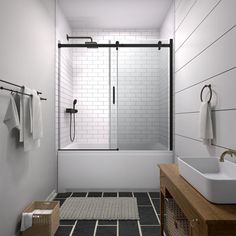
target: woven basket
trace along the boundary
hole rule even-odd
[[[166,226],[169,236],[189,236],[189,222],[182,211],[181,210],[178,206],[173,199],[170,199],[166,200]]]
[[[45,210],[52,210],[52,214],[34,214],[33,216],[33,220],[32,227],[26,230],[21,233],[22,236],[53,236],[56,232],[59,225],[59,202],[55,201],[35,201],[27,207],[24,211],[25,212],[31,212],[36,209]]]

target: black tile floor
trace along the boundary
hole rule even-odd
[[[88,193],[84,192],[82,193],[71,192],[67,193],[58,193],[54,200],[60,201],[61,206],[68,197],[137,197],[140,220],[114,220],[110,221],[104,220],[61,220],[60,225],[55,235],[56,236],[160,236],[160,213],[159,192],[121,192],[117,193],[111,192],[90,192]]]

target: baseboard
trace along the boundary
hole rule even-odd
[[[49,201],[51,201],[56,197],[57,193],[55,189],[48,195],[48,197],[44,200]]]
[[[161,190],[158,188],[154,189],[148,188],[149,189],[143,188],[131,188],[133,189],[129,188],[130,189],[124,188],[118,188],[120,189],[114,188],[116,189],[112,188],[105,188],[107,189],[98,188],[80,189],[76,189],[68,188],[67,190],[66,188],[64,192],[157,192]]]

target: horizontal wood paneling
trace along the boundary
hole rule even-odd
[[[193,60],[187,65],[175,74],[175,91],[177,92],[184,89],[194,85],[200,82],[223,72],[232,68],[236,66],[236,47],[234,46],[236,41],[236,27],[231,30],[206,50]]]
[[[235,88],[236,72],[236,68],[232,70],[215,77],[183,91],[176,94],[175,97],[175,107],[176,113],[193,112],[199,111],[200,101],[200,94],[202,87],[206,84],[211,84],[213,92],[211,103],[212,109],[216,110],[229,109],[236,109],[236,92]],[[205,88],[203,95],[203,99],[207,100],[209,96],[209,90]]]
[[[212,116],[214,129],[214,137],[213,143],[217,145],[225,147],[234,149],[236,146],[236,138],[234,138],[234,137],[236,133],[236,127],[235,123],[236,119],[236,110],[231,110],[233,111],[220,111],[212,112]],[[175,121],[176,127],[176,134],[182,135],[188,137],[201,141],[199,133],[200,128],[199,121],[199,117],[200,113],[190,113],[186,114],[180,114],[176,115]]]
[[[179,48],[187,39],[205,19],[208,15],[221,0],[207,0],[209,1],[203,0],[198,0],[191,10],[191,14],[188,15],[185,20],[180,26],[176,32],[175,48],[177,52]]]
[[[236,6],[236,0],[228,0],[226,1],[221,1],[217,6],[206,19],[200,25],[194,33],[188,39],[185,43],[176,53],[176,72],[180,69],[193,58],[205,49],[226,32],[234,26],[236,25],[236,16],[235,12]],[[222,17],[222,13],[228,13],[223,15],[225,17]],[[210,34],[206,33],[210,30]],[[191,17],[191,19],[193,18],[195,17]],[[184,20],[187,21],[188,19]]]
[[[215,0],[199,0],[193,5],[182,0],[176,11],[176,26],[175,39],[176,43],[175,64],[175,137],[175,156],[218,156],[227,148],[236,148],[236,141],[235,137],[236,129],[236,95],[235,91],[236,85],[236,47],[234,46],[236,41],[236,16],[235,12],[236,6],[236,1],[232,0],[223,1]],[[199,121],[200,91],[205,84],[212,84],[213,96],[211,104],[213,110],[212,114],[214,126],[215,138],[211,146],[204,145],[199,137]],[[205,100],[207,96],[207,89],[204,95]]]
[[[177,29],[189,13],[190,10],[196,2],[198,0],[181,0],[181,1],[178,6],[176,10],[176,14],[174,15],[176,15],[175,24],[175,29]]]
[[[175,138],[176,146],[176,155],[179,156],[197,157],[201,156],[203,157],[214,156],[216,157],[220,155],[224,150],[224,149],[219,147],[213,146],[207,146],[202,144],[202,142],[187,138],[176,135],[176,140]]]

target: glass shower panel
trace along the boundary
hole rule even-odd
[[[110,88],[109,65],[109,49],[107,48],[92,49],[84,48],[73,48],[73,97],[79,101],[77,106],[78,112],[76,119],[76,144],[78,149],[109,149],[110,145],[109,141],[110,137],[110,124],[109,126],[110,118],[110,96],[109,92]]]
[[[119,48],[118,69],[118,127],[117,138],[118,148],[121,150],[168,150],[168,91],[168,53],[162,55],[162,51],[169,49],[162,48],[160,51],[156,48]],[[167,66],[161,64],[166,62]]]

